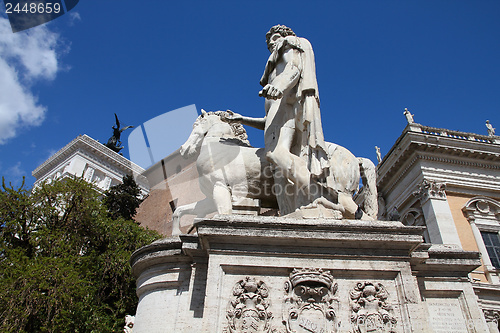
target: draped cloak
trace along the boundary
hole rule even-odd
[[[300,53],[300,59],[302,68],[297,86],[297,102],[294,106],[295,118],[295,122],[297,131],[295,144],[300,145],[300,150],[299,157],[306,161],[309,170],[314,178],[319,179],[327,179],[329,165],[327,151],[322,128],[321,119],[319,97],[315,66],[314,55],[311,44],[307,39],[294,36],[287,36],[277,46],[268,59],[260,84],[264,86],[269,83],[269,77],[285,51],[290,48],[297,49]]]

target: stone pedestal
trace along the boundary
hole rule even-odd
[[[295,332],[299,333],[362,332],[487,332],[488,328],[479,308],[468,276],[469,272],[480,265],[479,253],[460,250],[457,246],[449,246],[424,244],[422,237],[423,227],[408,227],[398,222],[318,219],[300,219],[235,215],[196,220],[197,236],[187,235],[163,239],[138,250],[132,255],[131,262],[137,281],[139,300],[133,333],[149,332]]]

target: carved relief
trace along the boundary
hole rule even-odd
[[[488,323],[491,322],[498,326],[500,319],[500,311],[496,310],[487,309],[483,309],[483,314],[484,312],[485,319]]]
[[[420,185],[418,186],[418,190],[413,193],[413,195],[420,199],[422,203],[430,199],[439,199],[446,200],[446,184],[424,179]]]
[[[228,321],[228,325],[225,331],[232,333],[245,333],[262,332],[267,333],[272,332],[270,325],[272,314],[268,309],[270,304],[268,300],[269,292],[268,288],[263,281],[258,281],[250,277],[244,279],[237,282],[233,289],[233,299],[229,302],[226,317]]]
[[[339,284],[333,282],[333,277],[329,271],[323,271],[322,269],[304,268],[306,269],[294,269],[290,275],[289,281],[285,282],[285,290],[287,294],[284,302],[283,319],[287,333],[327,333],[336,332],[336,310],[338,306],[338,300],[334,297]]]
[[[468,201],[466,205],[462,209],[466,218],[469,220],[475,220],[477,216],[483,219],[495,221],[500,220],[500,203],[490,198],[484,197],[475,197]]]
[[[350,291],[351,305],[351,323],[353,327],[353,332],[358,333],[367,333],[365,332],[378,333],[395,332],[397,321],[392,315],[393,311],[392,306],[386,301],[389,295],[384,286],[380,283],[374,283],[373,282],[358,282],[356,286]]]
[[[426,226],[425,222],[425,218],[423,213],[421,209],[417,208],[418,209],[412,208],[402,217],[401,221],[402,223],[408,226]]]

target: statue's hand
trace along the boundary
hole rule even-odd
[[[223,121],[228,122],[240,122],[243,120],[243,116],[230,110],[228,110],[227,109],[226,114],[221,115],[220,119]]]
[[[269,99],[273,99],[275,100],[281,98],[283,95],[283,91],[274,86],[270,84],[268,84],[259,92],[259,96],[261,96]]]

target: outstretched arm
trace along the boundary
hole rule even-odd
[[[234,111],[226,110],[231,114],[220,118],[224,121],[231,122],[238,122],[244,125],[250,126],[261,130],[264,130],[265,124],[265,117],[261,118],[255,118],[243,116],[237,113],[232,112]]]

